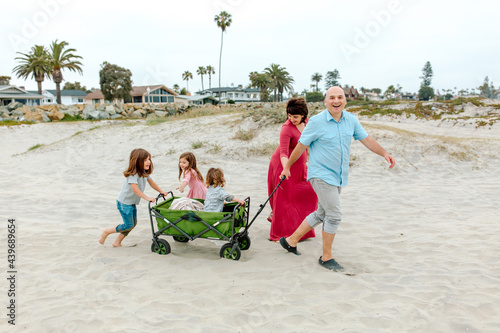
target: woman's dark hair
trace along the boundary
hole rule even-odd
[[[304,99],[302,98],[293,98],[288,101],[286,110],[287,114],[294,115],[302,115],[302,118],[301,123],[305,122],[305,119],[308,115],[308,110],[307,105]]]

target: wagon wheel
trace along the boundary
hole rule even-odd
[[[157,240],[158,246],[153,242],[151,246],[151,251],[158,254],[163,255],[169,254],[171,251],[170,245],[169,244],[166,240],[162,239],[159,239]]]
[[[185,243],[187,243],[189,240],[190,239],[184,236],[173,236],[173,239],[178,242]]]
[[[246,235],[238,239],[239,244],[238,245],[241,250],[246,250],[250,248],[251,242],[251,241],[248,235]]]
[[[239,260],[241,256],[241,251],[239,247],[236,247],[231,255],[232,244],[230,243],[225,243],[221,248],[220,253],[220,257],[233,260]]]

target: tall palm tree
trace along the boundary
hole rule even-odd
[[[82,68],[83,64],[77,59],[82,59],[82,57],[72,53],[77,50],[72,48],[65,49],[65,47],[69,45],[68,42],[64,41],[58,42],[58,39],[52,42],[50,48],[51,52],[49,61],[52,72],[52,76],[53,80],[56,85],[56,98],[57,104],[61,104],[61,93],[60,84],[63,80],[62,70],[65,69],[83,74]]]
[[[318,72],[314,73],[311,77],[311,80],[315,82],[316,82],[316,91],[319,91],[318,87],[318,83],[322,80],[322,75],[319,73]]]
[[[211,75],[214,74],[215,74],[214,68],[210,65],[206,66],[206,74],[210,75],[209,76],[209,88],[211,88]]]
[[[193,79],[193,76],[191,72],[187,71],[185,71],[182,75],[182,79],[187,81],[186,91],[189,91],[188,85],[188,81],[191,79]]]
[[[227,28],[228,27],[230,26],[232,22],[231,15],[225,11],[221,11],[219,15],[214,16],[214,21],[216,22],[217,26],[221,28],[221,45],[219,61],[219,105],[221,101],[221,62],[223,43],[223,34]]]
[[[204,90],[204,86],[203,77],[204,74],[207,74],[207,71],[205,67],[201,66],[199,66],[197,70],[197,74],[201,76],[202,88],[202,90]]]
[[[18,78],[28,79],[28,77],[34,78],[37,83],[38,87],[38,94],[41,95],[42,93],[42,83],[45,78],[50,79],[51,71],[49,61],[49,54],[47,49],[43,46],[39,45],[34,45],[31,49],[30,53],[26,54],[20,52],[16,52],[23,56],[14,58],[21,63],[12,70]]]

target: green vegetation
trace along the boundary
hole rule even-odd
[[[278,145],[277,143],[265,143],[264,145],[251,147],[247,149],[248,154],[252,155],[263,156],[271,156],[271,155],[276,149]]]
[[[103,93],[105,100],[110,101],[120,100],[129,101],[133,100],[130,93],[132,89],[132,74],[130,70],[104,61],[101,65],[101,69],[99,72],[100,84],[101,92]]]
[[[192,142],[191,144],[191,148],[194,149],[198,149],[203,147],[204,145],[204,143],[203,142],[198,140],[199,141]]]
[[[307,91],[305,100],[308,102],[321,102],[325,99],[324,95],[320,92],[318,91],[314,91],[316,92],[308,92]]]
[[[8,120],[4,120],[0,121],[0,126],[15,126],[25,124],[34,124],[35,122],[30,121],[26,121]]]
[[[169,117],[165,117],[163,118],[159,117],[156,117],[152,118],[148,118],[146,121],[145,125],[152,126],[160,124],[166,122],[170,120]]]
[[[64,114],[64,116],[60,121],[70,122],[71,121],[80,121],[84,119],[79,115],[72,116],[68,114]]]
[[[210,153],[217,154],[221,152],[222,148],[223,147],[217,144],[212,144],[212,147],[206,152]]]
[[[252,139],[257,135],[257,131],[253,129],[249,130],[239,129],[235,134],[233,137],[233,139],[241,140],[244,141],[248,141]]]
[[[28,149],[28,151],[31,151],[39,148],[45,145],[43,144],[37,144],[33,146]]]

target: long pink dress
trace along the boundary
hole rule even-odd
[[[184,177],[183,182],[187,183],[190,189],[187,195],[188,198],[192,198],[205,199],[206,197],[206,193],[207,189],[203,182],[200,180],[196,172],[192,169],[188,170],[190,171],[184,172]]]
[[[304,219],[308,215],[316,210],[318,201],[317,197],[311,185],[307,180],[307,152],[304,152],[292,166],[290,171],[291,175],[289,179],[283,181],[270,200],[270,205],[272,209],[273,213],[270,232],[270,240],[276,241],[283,237],[288,237],[294,232]],[[297,127],[287,120],[280,131],[280,143],[278,147],[271,157],[268,174],[268,194],[270,195],[279,182],[279,177],[283,169],[280,158],[284,156],[288,158],[297,144],[301,134]],[[308,238],[315,237],[314,229],[304,235],[301,240]]]

